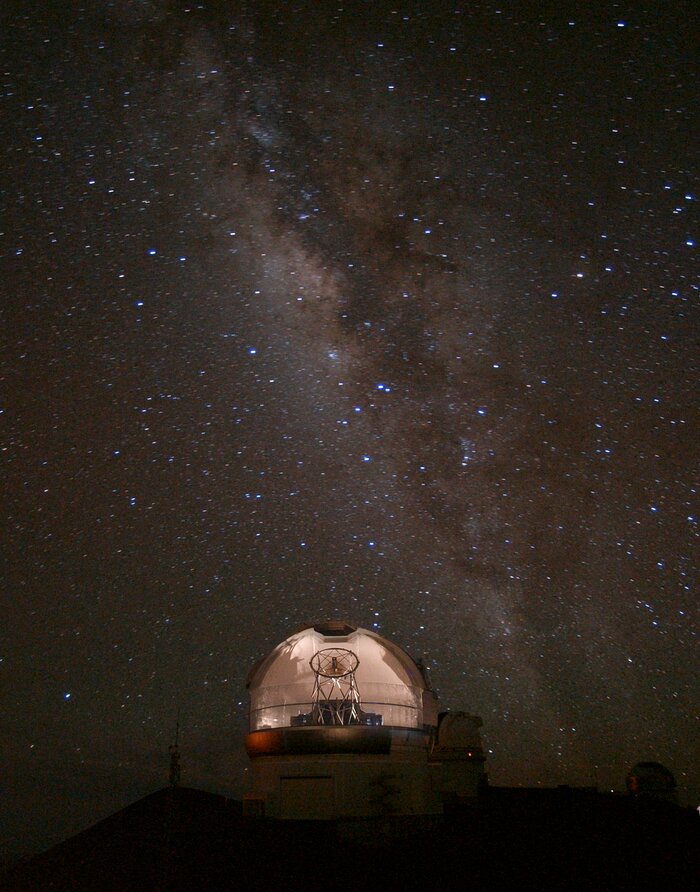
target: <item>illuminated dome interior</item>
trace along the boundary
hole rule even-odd
[[[250,731],[330,723],[354,723],[405,728],[420,728],[437,725],[437,702],[418,666],[400,647],[371,631],[339,622],[325,622],[305,627],[282,642],[251,671],[248,680],[250,696]],[[344,720],[336,707],[331,721],[328,710],[319,709],[319,698],[326,704],[347,700],[349,705],[343,714],[349,717]],[[328,666],[319,676],[318,667]]]

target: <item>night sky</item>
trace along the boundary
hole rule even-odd
[[[698,657],[694,576],[698,551],[698,133],[693,2],[550,3],[218,2],[30,2],[2,3],[1,34],[0,443],[2,458],[2,842],[10,852],[54,843],[168,781],[168,749],[179,710],[183,784],[238,796],[245,786],[246,674],[253,663],[305,621],[336,616],[379,631],[427,663],[443,705],[480,714],[493,784],[593,784],[622,790],[627,769],[639,759],[657,759],[674,771],[683,801],[695,801],[698,782]]]

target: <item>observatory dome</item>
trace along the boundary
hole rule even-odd
[[[674,802],[676,801],[677,788],[675,778],[669,769],[656,761],[642,761],[634,765],[630,770],[626,778],[626,785],[629,793],[636,796],[647,796],[652,798],[663,799]]]
[[[401,648],[375,632],[335,620],[304,625],[277,646],[251,670],[247,682],[250,706],[250,726],[244,742],[251,761],[251,790],[245,798],[244,812],[284,819],[321,820],[383,814],[440,814],[444,796],[475,796],[484,775],[484,760],[478,733],[481,719],[461,713],[441,725],[451,730],[435,756],[439,706],[422,667]]]
[[[437,705],[435,697],[421,669],[400,647],[372,631],[335,621],[327,621],[303,627],[281,643],[250,671],[247,683],[250,695],[250,731],[314,725],[345,724],[421,729],[437,726]]]

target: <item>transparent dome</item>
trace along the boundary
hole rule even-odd
[[[437,701],[417,664],[397,645],[368,630],[333,621],[305,627],[282,642],[251,671],[248,680],[250,696],[250,731],[308,725],[337,724],[379,725],[402,728],[421,728],[437,725]]]

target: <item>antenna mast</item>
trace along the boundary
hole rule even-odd
[[[175,742],[169,746],[170,760],[169,781],[171,788],[179,787],[181,778],[179,740],[179,723],[180,714],[178,709],[175,733]]]

